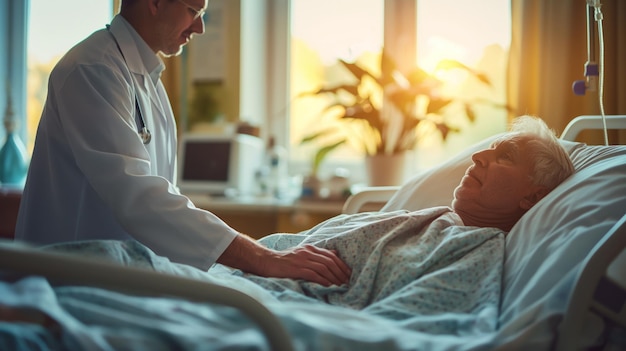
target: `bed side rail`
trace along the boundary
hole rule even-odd
[[[102,288],[143,296],[165,296],[176,297],[198,302],[209,302],[232,307],[239,309],[258,325],[266,336],[271,350],[280,350],[289,351],[293,350],[290,336],[278,318],[256,299],[238,290],[211,283],[133,267],[122,266],[114,263],[66,254],[48,252],[14,243],[0,243],[0,270],[18,274],[43,276],[54,282]]]
[[[582,115],[571,120],[565,128],[560,138],[564,140],[574,141],[580,132],[587,129],[595,130],[605,128],[602,120],[602,116],[596,115]],[[606,118],[607,129],[626,129],[626,115],[607,115]]]
[[[575,350],[578,342],[576,335],[583,335],[583,322],[588,312],[592,311],[598,315],[626,328],[626,213],[590,252],[575,283],[575,288],[568,303],[567,311],[560,325],[557,337],[555,350],[560,351]]]
[[[353,214],[359,212],[366,204],[373,203],[386,203],[401,186],[378,186],[376,187],[366,187],[351,195],[344,203],[342,210],[342,214]]]

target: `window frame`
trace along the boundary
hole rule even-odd
[[[266,54],[268,58],[266,70],[271,78],[268,83],[266,93],[266,98],[268,102],[266,114],[267,118],[264,122],[269,134],[275,135],[279,144],[289,146],[290,96],[290,46],[291,32],[290,3],[297,0],[268,0],[268,42]],[[396,62],[400,70],[414,66],[417,50],[416,45],[417,29],[417,0],[384,0],[384,34],[383,45],[386,51]],[[347,168],[352,175],[353,180],[364,181],[365,171],[363,163],[356,161],[352,164],[333,162],[332,159],[325,161],[324,169]],[[290,160],[289,168],[291,174],[300,174],[305,175],[310,165]]]
[[[0,57],[0,82],[2,82],[2,89],[0,89],[0,109],[3,121],[7,111],[8,99],[9,93],[11,98],[13,113],[13,117],[17,122],[17,132],[19,137],[24,141],[27,134],[25,127],[26,123],[26,88],[27,60],[26,48],[28,11],[30,4],[29,0],[18,1],[8,0],[0,0],[0,23],[5,24],[0,27],[0,46],[8,54]],[[0,137],[5,140],[6,132],[5,128],[1,128]]]

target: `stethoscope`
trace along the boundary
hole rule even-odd
[[[136,114],[138,126],[138,132],[139,136],[144,144],[149,144],[151,140],[151,133],[146,124],[137,96],[135,94],[135,100]],[[114,35],[110,31],[110,25],[106,24],[106,28],[112,36],[114,41],[124,60],[126,62],[124,55],[118,42]]]
[[[144,145],[145,144],[149,144],[151,140],[151,133],[147,127],[142,113],[140,105],[139,105],[137,97],[135,95],[135,102],[137,114],[139,120],[138,133]]]

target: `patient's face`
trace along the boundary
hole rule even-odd
[[[469,167],[454,193],[453,209],[464,218],[476,218],[479,224],[482,220],[485,225],[500,220],[514,218],[527,210],[534,204],[533,194],[537,192],[538,187],[533,185],[531,181],[531,174],[533,167],[533,161],[528,155],[526,142],[533,136],[525,136],[513,134],[495,142],[490,148],[472,154],[473,165]]]

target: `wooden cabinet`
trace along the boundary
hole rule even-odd
[[[288,202],[254,198],[244,199],[214,198],[204,195],[187,195],[197,207],[209,210],[235,229],[257,239],[273,233],[296,233],[310,228],[323,221],[341,213],[343,202],[323,201],[298,201]]]
[[[303,210],[293,209],[295,210],[289,211],[279,212],[277,221],[276,232],[295,233],[309,229],[318,224],[340,213],[331,212],[314,212]]]
[[[331,201],[289,202],[252,198],[247,199],[214,198],[204,195],[187,195],[197,207],[211,211],[232,227],[245,234],[257,239],[273,233],[296,233],[310,228],[323,221],[341,213],[343,202],[335,202]],[[0,187],[0,238],[13,238],[17,214],[21,197],[21,190],[8,189]]]
[[[0,238],[7,239],[13,239],[17,216],[22,193],[21,189],[10,188],[4,187],[0,187]]]

